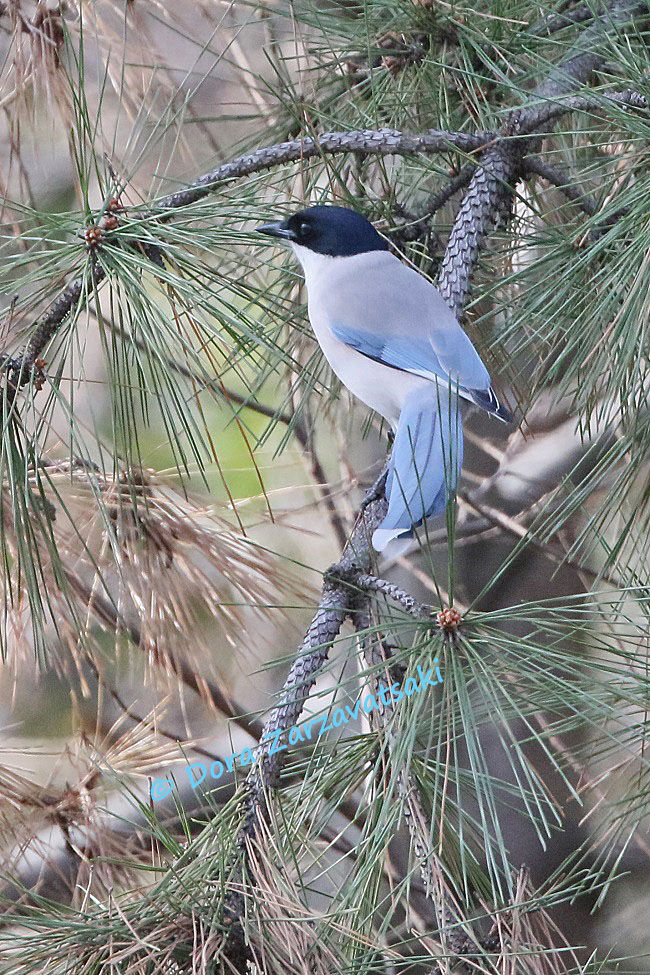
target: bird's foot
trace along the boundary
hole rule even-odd
[[[323,578],[325,582],[331,585],[344,585],[353,584],[362,571],[361,567],[353,563],[347,563],[342,560],[329,566],[323,573]]]
[[[360,504],[360,509],[363,513],[369,505],[380,499],[384,496],[385,487],[388,471],[387,465],[366,494]]]

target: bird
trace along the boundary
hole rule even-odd
[[[302,267],[306,285],[310,323],[321,348],[334,373],[355,396],[387,420],[395,437],[385,477],[387,512],[371,538],[374,549],[381,553],[395,537],[413,538],[414,530],[426,519],[443,513],[455,490],[463,458],[463,431],[458,399],[464,399],[504,422],[512,422],[512,415],[498,399],[481,358],[437,288],[390,251],[388,242],[362,214],[351,208],[321,204],[300,210],[287,218],[257,227],[257,232],[289,243]]]

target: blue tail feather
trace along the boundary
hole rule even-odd
[[[462,463],[463,447],[462,422],[456,396],[432,384],[412,392],[404,402],[400,415],[386,482],[386,493],[389,503],[387,514],[372,536],[373,547],[380,552],[396,536],[412,535],[412,530],[425,519],[444,512],[448,496],[454,491]]]

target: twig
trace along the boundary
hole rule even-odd
[[[583,192],[572,180],[568,173],[559,167],[547,163],[538,156],[528,156],[523,161],[523,166],[526,173],[532,173],[539,176],[560,189],[568,199],[580,206],[587,215],[592,216],[598,211],[598,204],[592,196]]]
[[[358,573],[350,583],[360,591],[379,593],[399,603],[406,612],[418,618],[429,618],[433,611],[432,607],[418,602],[407,592],[396,585],[386,580],[370,574]]]
[[[192,205],[207,196],[223,183],[292,162],[309,160],[317,157],[351,152],[361,155],[398,155],[407,156],[456,150],[466,153],[477,152],[494,140],[494,132],[485,132],[472,134],[434,130],[415,135],[389,129],[325,133],[317,138],[305,137],[259,149],[236,158],[205,174],[183,189],[161,198],[152,205],[152,215],[161,222],[170,219],[176,210]],[[73,308],[78,307],[107,275],[99,261],[92,259],[89,272],[73,280],[37,322],[29,341],[20,355],[5,361],[11,384],[16,389],[28,384],[36,362]]]
[[[558,550],[551,542],[541,540],[513,518],[490,506],[477,502],[467,495],[459,494],[459,499],[467,508],[526,544],[531,544],[539,550],[548,558],[561,567],[565,566],[577,572],[584,573],[594,580],[604,580],[617,589],[622,587],[622,583],[607,573],[596,571],[575,561],[567,556],[562,550]]]
[[[314,446],[312,437],[308,431],[305,422],[301,416],[293,426],[293,430],[298,441],[310,460],[311,472],[320,498],[327,508],[331,525],[338,544],[341,548],[345,545],[347,538],[347,531],[331,494],[327,487],[328,479]]]
[[[559,188],[569,200],[575,203],[589,216],[595,215],[599,209],[598,203],[590,194],[586,194],[576,185],[571,176],[559,167],[548,164],[538,156],[528,156],[524,161],[526,172],[534,173]],[[629,207],[620,207],[600,222],[590,233],[590,239],[593,240],[599,237],[620,218],[626,215],[629,211]]]
[[[204,677],[198,677],[185,661],[173,660],[174,674],[184,683],[204,699],[208,696],[213,706],[245,731],[257,741],[260,737],[262,726],[258,719],[251,717],[212,681]],[[125,621],[118,613],[110,601],[91,589],[78,575],[64,566],[63,571],[70,586],[94,614],[114,631],[123,633],[136,647],[140,646],[141,636],[138,627]]]
[[[233,403],[288,426],[292,421],[292,417],[288,414],[261,403],[256,400],[223,386],[218,379],[212,380],[208,377],[197,373],[184,363],[162,355],[161,359],[168,368],[193,382],[201,385],[203,389],[211,390]],[[109,326],[112,333],[145,353],[148,351],[148,346],[136,336],[128,333],[121,327],[111,322]]]
[[[211,390],[233,403],[288,426],[292,424],[293,418],[290,414],[274,409],[224,386],[220,380],[213,380],[200,376],[183,363],[163,356],[164,363],[172,370],[196,383],[201,383],[203,388]],[[304,423],[299,421],[294,423],[293,430],[297,440],[310,459],[311,471],[320,499],[327,507],[331,523],[339,545],[343,547],[347,538],[347,534],[340,515],[327,487],[327,477],[318,457],[312,447],[311,440]],[[111,331],[122,339],[127,340],[141,351],[147,351],[146,345],[135,336],[129,335],[117,325],[111,324]]]
[[[547,95],[539,116],[527,124],[523,123],[518,130],[519,134],[528,134],[541,127],[555,122],[562,116],[573,111],[603,111],[607,106],[608,102],[625,107],[644,109],[648,107],[647,99],[641,93],[631,90],[620,92],[605,92],[600,95],[572,95],[561,100],[554,104]]]
[[[527,33],[537,36],[550,36],[567,27],[581,24],[593,19],[597,12],[595,6],[586,4],[579,6],[570,11],[556,14],[543,19],[527,29]]]
[[[429,232],[431,219],[454,195],[467,186],[476,168],[475,163],[465,165],[456,176],[452,178],[444,188],[429,199],[419,216],[412,216],[409,222],[391,234],[391,238],[403,241],[415,241]]]
[[[457,175],[451,179],[447,186],[438,193],[431,197],[426,206],[427,216],[431,217],[457,193],[468,185],[476,169],[476,164],[470,163],[463,167]]]
[[[100,263],[93,261],[90,265],[89,273],[78,277],[68,284],[59,296],[42,316],[37,321],[33,332],[22,353],[13,358],[3,357],[4,361],[3,365],[8,374],[9,383],[17,390],[29,382],[37,360],[72,309],[79,306],[84,296],[105,278],[105,272]]]
[[[140,726],[145,723],[145,719],[131,708],[123,699],[115,687],[102,674],[90,653],[84,652],[84,658],[95,675],[98,682],[103,683],[107,691],[118,707],[128,718]],[[221,757],[195,743],[182,739],[177,735],[167,731],[156,724],[155,729],[156,733],[174,743],[188,747],[212,761],[222,760]]]

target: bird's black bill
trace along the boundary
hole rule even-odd
[[[256,232],[270,236],[291,241],[297,239],[294,231],[290,229],[285,221],[278,221],[265,224],[256,228]]]

